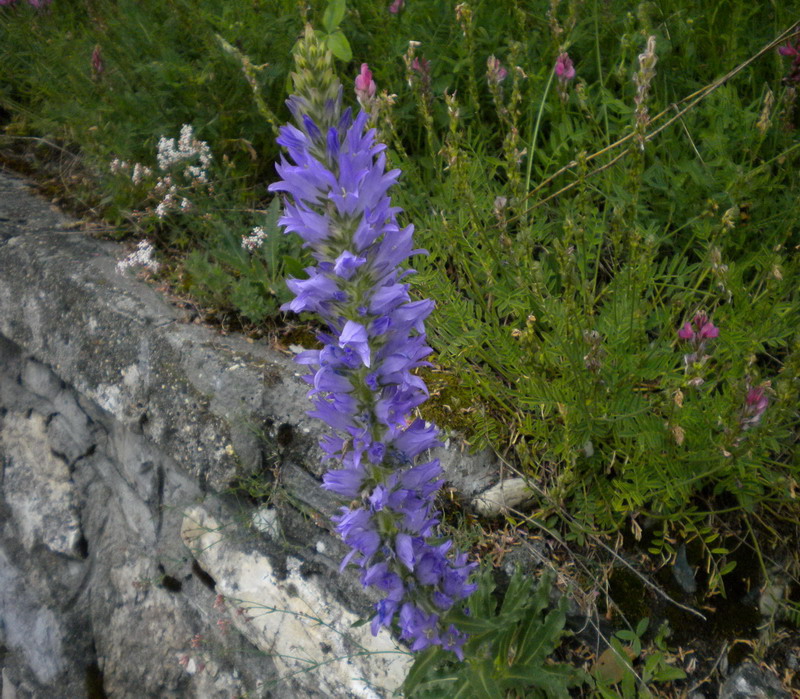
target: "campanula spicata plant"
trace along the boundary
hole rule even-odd
[[[452,542],[435,538],[439,517],[433,502],[442,481],[439,460],[425,460],[424,453],[439,444],[436,427],[409,414],[427,398],[427,386],[413,371],[427,364],[424,321],[434,307],[431,300],[410,300],[406,259],[424,251],[413,249],[413,226],[400,227],[388,193],[400,175],[399,169],[386,172],[385,146],[375,142],[375,130],[367,130],[369,114],[342,108],[342,86],[332,70],[332,55],[308,26],[295,52],[294,92],[287,103],[296,124],[283,126],[278,141],[288,152],[277,167],[281,180],[269,188],[284,195],[283,231],[299,234],[318,264],[305,270],[307,278],[290,278],[287,284],[296,297],[284,306],[287,311],[315,313],[327,327],[319,336],[324,348],[302,352],[296,360],[311,369],[306,377],[315,408],[310,412],[333,430],[320,441],[325,458],[338,464],[324,475],[324,487],[349,502],[333,520],[337,531],[351,550],[341,565],[357,564],[363,585],[374,587],[383,595],[372,622],[373,634],[383,627],[396,628],[414,651],[437,645],[461,657],[466,635],[442,621],[442,615],[470,595],[476,586],[467,581],[473,568],[463,553],[451,554]],[[374,83],[365,65],[354,84],[359,100],[374,95]]]

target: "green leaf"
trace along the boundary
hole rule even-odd
[[[649,617],[644,617],[646,618],[641,619],[639,623],[637,624],[635,633],[639,638],[643,635],[647,629],[649,624]]]
[[[462,697],[472,699],[504,699],[504,693],[499,685],[493,676],[493,664],[490,659],[475,667],[470,665],[466,670],[467,690],[468,694],[462,694],[460,690],[453,696],[457,697]]]
[[[352,58],[352,51],[348,41],[344,34],[338,30],[328,35],[326,39],[328,47],[335,57],[345,62],[349,62]]]
[[[566,601],[562,598],[557,608],[549,612],[542,623],[538,613],[530,619],[517,655],[517,664],[522,666],[541,661],[557,646],[562,633],[566,617],[565,610]]]
[[[552,665],[539,665],[523,668],[516,668],[506,674],[504,679],[507,686],[523,690],[535,687],[544,690],[548,697],[568,699],[571,695],[567,688],[577,686],[586,682],[587,678],[584,672],[577,668],[564,664],[556,664]]]
[[[299,278],[303,278],[305,276],[303,263],[296,258],[285,254],[282,258],[283,265],[288,276]]]
[[[338,28],[346,12],[346,0],[330,0],[323,15],[323,25],[328,33],[334,33]]]
[[[680,668],[668,665],[663,665],[653,673],[653,679],[660,682],[667,682],[684,679],[686,677],[686,673]]]
[[[441,662],[445,659],[446,653],[440,646],[433,646],[418,654],[409,671],[403,684],[403,691],[406,696],[410,696],[417,686],[431,674]]]

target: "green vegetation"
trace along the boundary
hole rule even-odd
[[[404,172],[394,196],[429,256],[416,259],[415,291],[438,302],[427,328],[437,367],[425,376],[434,397],[423,409],[424,416],[464,434],[475,448],[490,446],[536,487],[535,511],[508,521],[546,527],[576,547],[595,540],[640,540],[656,563],[674,562],[680,543],[688,544],[711,593],[725,593],[725,577],[736,565],[730,533],[754,548],[765,579],[770,551],[795,536],[800,522],[800,464],[796,450],[800,396],[800,147],[795,58],[776,49],[797,43],[797,18],[786,5],[729,0],[701,8],[687,0],[541,0],[473,1],[407,0],[396,14],[372,0],[326,2],[186,0],[95,0],[81,4],[57,1],[40,11],[23,3],[0,7],[0,113],[4,126],[0,150],[11,163],[22,148],[81,209],[103,218],[126,234],[154,240],[168,280],[215,316],[280,328],[285,275],[302,275],[304,251],[276,231],[277,204],[266,196],[278,154],[276,127],[289,118],[285,106],[292,47],[306,20],[323,29],[347,86],[366,61],[378,86],[373,119],[393,165]],[[555,649],[564,620],[536,594],[519,607],[505,599],[495,625],[494,606],[479,621],[498,634],[462,668],[436,665],[429,650],[406,688],[459,687],[472,672],[504,691],[520,689],[516,662],[541,666],[543,655],[503,663],[498,659],[530,629],[553,628],[542,648]],[[158,139],[176,137],[185,123],[210,147],[209,188],[186,186],[191,205],[158,216]],[[676,678],[663,662],[663,635],[637,667],[649,682]],[[601,697],[634,683],[625,665],[617,680],[589,679]],[[152,169],[148,180],[111,170],[114,158]],[[249,252],[241,243],[261,226],[265,243]],[[556,696],[578,677],[565,670]],[[64,152],[79,154],[80,168],[70,168]],[[612,644],[640,644],[641,632]],[[800,599],[785,601],[795,621]],[[718,330],[700,337],[705,321]]]

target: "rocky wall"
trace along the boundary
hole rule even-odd
[[[400,685],[411,659],[385,632],[375,637],[353,623],[369,615],[372,602],[353,573],[337,571],[345,548],[330,532],[328,518],[337,504],[320,488],[319,427],[306,416],[306,390],[290,357],[242,337],[225,336],[192,321],[192,317],[146,283],[115,269],[124,246],[99,240],[33,194],[24,182],[0,171],[0,660],[2,699],[98,697],[385,697]],[[496,480],[496,466],[484,455],[469,457],[454,447],[440,451],[451,485],[470,498]]]

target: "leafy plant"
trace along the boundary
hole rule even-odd
[[[277,314],[280,306],[292,297],[284,283],[286,276],[302,274],[304,254],[297,240],[283,235],[277,224],[280,213],[280,202],[276,197],[265,212],[264,220],[258,228],[262,235],[257,246],[251,251],[244,246],[243,226],[239,228],[221,227],[211,238],[205,250],[192,250],[184,262],[185,271],[182,282],[186,290],[193,294],[205,305],[220,309],[231,308],[252,323],[259,323]]]
[[[502,599],[502,603],[498,604],[492,570],[484,570],[479,579],[479,587],[469,600],[469,612],[455,611],[448,618],[471,636],[464,649],[464,661],[455,665],[441,648],[430,648],[418,655],[403,685],[404,696],[417,698],[456,697],[482,698],[523,697],[570,697],[570,689],[580,687],[588,679],[582,671],[565,663],[554,662],[551,657],[561,643],[566,617],[566,598],[561,597],[554,608],[549,608],[553,579],[549,574],[544,575],[534,589],[528,576],[516,570]]]
[[[649,619],[643,618],[634,629],[617,631],[611,639],[610,645],[600,656],[594,665],[592,675],[595,682],[594,688],[598,695],[607,699],[615,699],[621,695],[625,697],[649,697],[653,696],[648,687],[652,682],[669,682],[685,678],[684,671],[670,664],[667,654],[665,638],[668,634],[668,627],[666,623],[661,626],[650,649],[643,645],[643,637],[649,627]]]
[[[322,39],[328,48],[335,57],[345,62],[349,62],[353,56],[351,48],[346,36],[340,28],[340,25],[346,14],[346,0],[329,0],[328,4],[322,18],[322,24],[325,30],[322,34]]]

